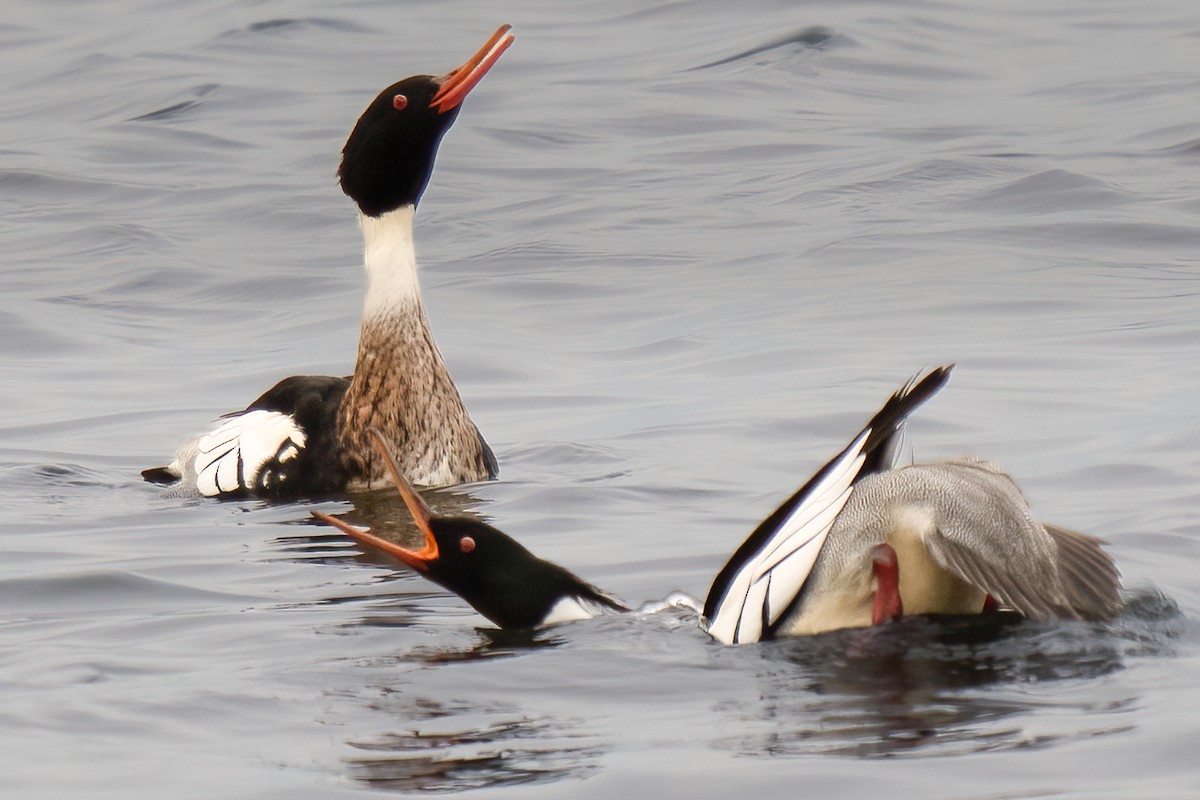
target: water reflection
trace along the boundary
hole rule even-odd
[[[1109,625],[1072,622],[1033,623],[1011,614],[940,618],[914,617],[886,626],[734,648],[708,648],[690,653],[725,674],[716,683],[733,686],[751,676],[752,692],[722,691],[717,702],[703,699],[703,731],[719,730],[715,742],[705,732],[700,744],[748,758],[830,756],[862,758],[950,756],[1001,750],[1036,750],[1131,731],[1141,698],[1138,688],[1117,677],[1133,658],[1170,654],[1182,623],[1176,605],[1156,592],[1131,592],[1120,620]],[[430,625],[449,596],[418,580],[415,592],[388,594],[383,605],[347,624],[355,628],[427,626],[425,644],[407,640],[401,653],[370,657],[367,667],[386,670],[397,681],[367,705],[374,733],[357,732],[347,743],[357,754],[344,762],[353,780],[399,792],[457,792],[484,787],[538,783],[577,777],[598,767],[608,749],[627,745],[627,732],[613,733],[610,721],[599,720],[599,729],[582,730],[579,721],[529,710],[541,702],[515,699],[555,657],[517,665],[520,683],[512,683],[513,667],[487,663],[555,649],[580,640],[581,628],[567,625],[530,633],[468,628],[451,619],[448,637]],[[412,547],[420,547],[421,537],[396,493],[385,491],[356,497],[347,518]],[[648,683],[631,687],[648,692],[656,679],[645,672],[684,674],[694,663],[680,660],[674,648],[610,657]],[[645,635],[644,617],[624,615],[620,624],[587,628],[599,651],[620,647],[619,638]],[[458,491],[427,494],[439,513],[475,513],[469,493]],[[567,646],[557,662],[575,664],[585,686],[594,666],[574,661]],[[587,708],[602,708],[588,688],[577,695]],[[694,623],[694,613],[665,602],[651,607],[665,606]],[[474,700],[442,700],[447,688],[455,698],[476,695]],[[382,580],[409,578],[407,569]],[[376,552],[365,560],[391,559]],[[580,692],[569,680],[564,692]],[[497,695],[514,701],[497,706]]]
[[[347,498],[354,506],[354,510],[349,516],[349,521],[359,520],[359,524],[372,527],[377,535],[386,537],[389,530],[420,539],[407,509],[398,491],[390,486],[373,491],[354,493]],[[484,519],[477,509],[485,502],[473,494],[471,485],[425,490],[420,493],[437,516],[461,516]]]
[[[444,647],[418,647],[405,654],[401,660],[428,666],[435,666],[517,656],[538,649],[558,647],[566,642],[565,637],[553,635],[547,631],[509,631],[491,628],[477,628],[478,642],[471,648]]]
[[[737,718],[743,734],[719,741],[716,746],[747,756],[820,754],[865,757],[952,755],[995,750],[1037,748],[1129,730],[1138,695],[1119,681],[1099,681],[1124,669],[1128,658],[1169,653],[1180,620],[1176,606],[1162,595],[1151,592],[1130,596],[1123,619],[1114,626],[1061,622],[1037,625],[1009,615],[965,618],[911,618],[880,628],[839,632],[808,638],[769,643],[758,649],[761,702],[753,708],[718,709]]]
[[[395,718],[404,728],[347,743],[362,754],[345,760],[351,777],[374,787],[407,792],[458,792],[477,788],[549,782],[583,775],[595,769],[605,750],[576,720],[559,720],[529,715],[502,704],[485,707],[470,703],[441,702],[391,691],[373,706],[375,710]]]
[[[799,50],[810,48],[824,48],[833,40],[836,34],[833,30],[824,26],[813,26],[779,37],[773,38],[768,41],[724,58],[709,62],[692,69],[704,69],[745,60],[783,48]]]
[[[373,732],[364,734],[361,720],[347,743],[357,754],[343,760],[349,778],[372,787],[398,792],[453,793],[488,787],[541,783],[582,776],[597,768],[607,748],[578,720],[537,712],[518,702],[500,701],[488,682],[495,679],[496,668],[487,663],[557,648],[567,641],[559,628],[530,631],[513,631],[452,625],[446,632],[431,631],[433,644],[415,643],[411,637],[396,639],[397,651],[356,658],[357,666],[368,671],[367,685],[384,676],[364,705]],[[386,595],[384,606],[347,623],[347,627],[407,627],[436,616],[436,609],[415,614],[414,595]],[[445,593],[421,595],[427,600],[446,599]]]
[[[369,662],[372,667],[404,666],[433,667],[478,662],[501,658],[511,658],[537,650],[559,647],[568,641],[565,637],[552,635],[545,631],[509,631],[487,628],[478,628],[474,631],[476,638],[470,645],[463,645],[455,643],[435,645],[418,645],[400,654],[372,657]],[[375,616],[363,617],[353,622],[354,626],[405,627],[415,624],[415,620],[408,614],[402,613],[394,618],[389,616]]]
[[[416,527],[400,496],[393,487],[366,492],[352,493],[345,498],[354,505],[352,509],[335,515],[357,526],[371,529],[377,536],[417,549],[422,546],[423,536]],[[379,552],[364,553],[360,547],[324,523],[305,515],[293,521],[305,533],[276,537],[273,541],[275,549],[287,553],[289,558],[310,562],[344,563],[347,558],[374,564],[399,564],[396,559]],[[457,486],[440,489],[423,491],[422,495],[435,513],[441,516],[454,516],[484,519],[477,509],[485,502],[472,494],[469,487]]]

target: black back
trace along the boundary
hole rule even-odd
[[[343,488],[346,477],[341,457],[337,425],[339,405],[349,385],[349,378],[323,376],[294,376],[283,379],[248,406],[244,411],[261,410],[274,411],[290,415],[305,435],[305,445],[296,457],[283,462],[273,459],[263,466],[257,475],[254,491],[257,496],[272,499],[286,499],[336,492]]]

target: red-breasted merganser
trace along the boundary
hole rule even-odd
[[[334,526],[360,542],[385,551],[466,600],[484,616],[503,629],[527,629],[570,620],[587,619],[604,610],[628,611],[619,601],[557,565],[537,557],[513,539],[488,524],[470,518],[436,516],[417,491],[405,480],[382,436],[375,437],[376,449],[389,469],[396,486],[425,542],[422,550],[412,550],[386,540],[318,511],[313,516]]]
[[[727,645],[874,625],[907,614],[977,614],[1002,607],[1034,619],[1111,620],[1119,611],[1119,573],[1098,539],[1035,520],[1013,479],[993,464],[974,457],[895,468],[906,417],[945,384],[952,367],[940,367],[900,388],[843,450],[756,528],[715,578],[702,611],[707,632]],[[459,595],[501,628],[525,628],[627,608],[562,568],[540,559],[492,526],[466,518],[434,516],[411,487],[399,478],[396,483],[426,542],[422,551],[411,550],[318,512],[313,514],[362,543],[388,552]],[[377,442],[383,458],[390,457],[382,440]]]
[[[412,235],[414,212],[432,171],[438,145],[456,117],[462,101],[514,40],[506,24],[467,62],[443,76],[418,75],[385,88],[360,116],[344,147],[338,174],[343,191],[357,203],[364,240],[367,283],[357,360],[352,377],[298,376],[284,379],[243,410],[223,417],[214,429],[183,441],[172,464],[142,472],[148,482],[177,485],[177,490],[208,496],[300,497],[386,484],[389,475],[371,447],[369,431],[378,429],[394,447],[407,480],[422,486],[441,486],[490,479],[497,475],[496,460],[468,413],[431,334],[421,300]]]
[[[995,608],[1008,608],[1032,619],[1112,619],[1119,611],[1119,573],[1098,539],[1035,520],[1015,481],[995,464],[974,457],[895,467],[906,417],[945,384],[952,367],[940,367],[899,389],[845,449],[755,530],[715,578],[703,609],[709,634],[728,644],[872,625],[906,614],[976,614]]]

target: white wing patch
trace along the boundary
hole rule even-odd
[[[258,475],[263,466],[273,460],[285,462],[297,457],[305,443],[305,435],[290,415],[266,410],[254,410],[225,418],[217,428],[199,438],[194,464],[196,473],[196,486],[201,495],[215,496],[254,488]]]
[[[819,557],[829,533],[866,469],[875,472],[893,468],[902,448],[905,420],[910,413],[945,384],[953,365],[935,368],[922,377],[916,376],[890,398],[846,448],[834,458],[766,521],[782,513],[787,514],[770,529],[761,524],[716,577],[705,604],[707,631],[720,642],[728,644],[758,641],[776,625],[796,600]]]
[[[815,563],[828,534],[849,497],[865,459],[862,450],[870,429],[863,431],[837,460],[831,463],[825,476],[779,525],[776,530],[736,572],[709,622],[708,633],[725,644],[759,641],[765,627],[775,623],[798,594]]]

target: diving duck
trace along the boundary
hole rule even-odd
[[[719,642],[733,644],[875,625],[906,615],[968,615],[1006,608],[1036,620],[1056,619],[1108,620],[1120,610],[1118,570],[1098,539],[1036,520],[1012,478],[992,463],[973,457],[896,467],[906,417],[944,386],[952,368],[940,366],[896,391],[851,442],[754,530],[715,578],[703,607],[704,628]],[[385,551],[457,594],[501,628],[527,628],[629,608],[567,570],[539,558],[495,527],[469,518],[436,516],[396,469],[395,482],[425,542],[421,550],[408,549],[318,511],[313,514],[361,543]],[[391,461],[388,445],[381,436],[375,442],[382,459]]]

